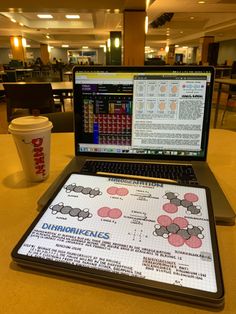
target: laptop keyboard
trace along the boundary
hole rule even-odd
[[[167,164],[137,163],[121,162],[97,161],[91,160],[87,160],[81,170],[81,173],[88,174],[95,174],[98,172],[105,172],[123,174],[152,177],[158,178],[162,178],[174,180],[181,184],[197,184],[197,179],[194,173],[194,171],[191,165]]]

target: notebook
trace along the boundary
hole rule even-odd
[[[72,173],[65,179],[13,250],[12,255],[13,260],[20,265],[38,270],[64,275],[88,282],[93,282],[124,289],[167,299],[184,302],[188,304],[195,304],[222,309],[224,305],[224,288],[217,242],[214,217],[212,212],[211,199],[209,189],[201,186],[197,186],[163,183],[156,180],[137,180],[110,176],[88,175]],[[192,208],[200,209],[198,213]]]
[[[214,68],[199,66],[193,67],[184,66],[124,67],[76,66],[73,70],[75,157],[66,168],[59,181],[69,172],[78,171],[89,174],[103,173],[107,174],[114,173],[163,178],[183,184],[199,184],[210,187],[212,194],[214,212],[217,223],[234,224],[235,218],[235,213],[225,197],[207,163],[207,155],[210,115],[214,76]],[[43,205],[48,197],[44,195],[38,202]],[[177,169],[171,169],[173,165],[178,166]],[[153,170],[148,168],[158,168]]]

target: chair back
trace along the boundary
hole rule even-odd
[[[48,119],[52,122],[53,126],[52,131],[53,133],[64,132],[73,132],[74,130],[74,116],[72,111],[68,111],[66,112],[58,112],[43,114],[41,115],[48,117]]]
[[[36,114],[54,112],[56,111],[54,101],[52,88],[50,83],[27,83],[23,84],[17,83],[13,84],[9,84],[5,83],[7,84],[3,84],[5,90],[7,106],[7,120],[10,121],[15,117],[28,114]]]

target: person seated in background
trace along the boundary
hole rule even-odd
[[[40,57],[38,57],[35,62],[34,65],[34,67],[39,69],[40,71],[42,69],[43,63]]]
[[[53,57],[52,64],[52,69],[54,73],[57,72],[58,68],[58,62],[56,58],[57,57]]]

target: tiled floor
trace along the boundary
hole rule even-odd
[[[227,111],[225,116],[223,125],[221,125],[221,119],[223,111],[221,108],[219,111],[218,119],[217,128],[230,129],[228,130],[236,131],[236,111]],[[8,133],[7,128],[8,128],[8,124],[6,118],[6,105],[4,102],[0,102],[0,133]],[[213,127],[213,123],[215,111],[214,106],[215,101],[216,97],[216,93],[214,93],[213,98],[213,103],[211,115],[211,122],[210,127]],[[69,99],[65,101],[65,110],[68,111],[72,110],[71,100]],[[226,102],[227,97],[227,93],[222,93],[222,95],[220,103],[225,104]]]

